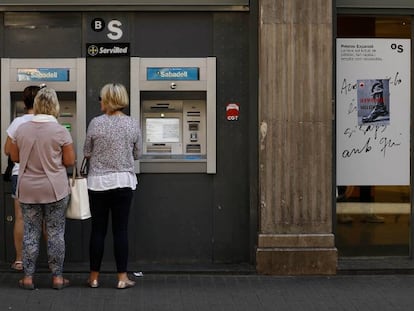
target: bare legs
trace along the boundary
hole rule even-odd
[[[13,234],[14,238],[14,244],[16,256],[13,268],[17,270],[21,270],[23,269],[22,264],[22,250],[23,240],[24,226],[23,217],[20,205],[18,200],[14,198],[14,211],[15,213]]]

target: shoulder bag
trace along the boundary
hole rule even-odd
[[[91,217],[88,192],[87,185],[87,178],[78,174],[76,163],[73,168],[73,172],[71,177],[69,177],[69,181],[71,189],[71,196],[68,207],[66,211],[66,217],[70,219],[82,220],[87,219]]]

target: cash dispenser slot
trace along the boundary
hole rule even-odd
[[[199,117],[201,116],[201,112],[199,111],[188,111],[187,114],[187,116],[192,117]]]
[[[147,152],[150,153],[171,153],[172,151],[172,150],[171,146],[168,146],[164,144],[154,144],[147,146]]]
[[[187,144],[186,147],[186,152],[189,153],[201,153],[201,148],[200,144]]]
[[[170,103],[159,103],[157,102],[150,106],[150,109],[153,110],[174,110],[174,107],[170,107]]]

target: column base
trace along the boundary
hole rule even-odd
[[[333,235],[259,235],[259,246],[256,253],[256,269],[259,274],[276,275],[336,275],[338,258],[337,251],[333,244]],[[282,247],[276,247],[271,241],[280,243]]]

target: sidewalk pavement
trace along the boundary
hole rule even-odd
[[[59,291],[51,289],[51,276],[47,273],[39,273],[35,275],[36,290],[23,290],[18,287],[18,280],[22,277],[22,273],[2,272],[0,276],[0,310],[31,311],[64,310],[89,311],[157,310],[220,311],[253,311],[257,310],[282,311],[295,311],[352,310],[375,311],[390,310],[394,311],[414,309],[414,275],[405,274],[381,275],[294,276],[265,276],[253,274],[244,275],[236,274],[146,274],[142,277],[130,276],[137,281],[136,287],[123,290],[115,289],[116,273],[102,273],[100,280],[101,288],[93,289],[86,286],[87,273],[68,273],[64,276],[71,280],[71,286]]]

